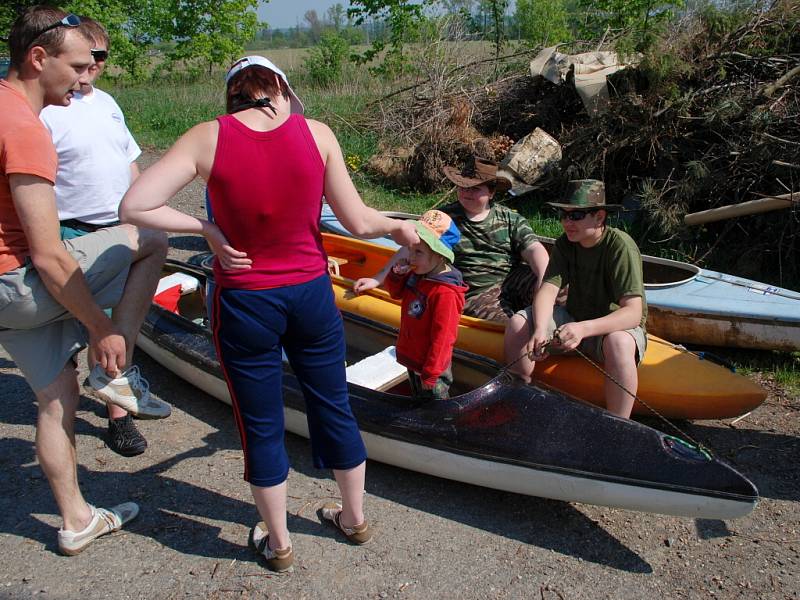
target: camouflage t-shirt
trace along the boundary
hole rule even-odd
[[[624,296],[638,296],[642,298],[643,310],[640,325],[644,329],[647,316],[647,305],[644,292],[642,259],[637,245],[627,233],[612,227],[607,228],[597,245],[587,249],[577,243],[569,242],[565,235],[557,239],[550,258],[544,281],[560,288],[569,283],[569,290],[566,307],[571,316],[577,321],[589,320],[605,316],[619,308],[618,301]]]
[[[524,217],[506,207],[494,204],[486,218],[478,223],[469,220],[460,204],[456,202],[441,209],[453,218],[461,233],[461,241],[453,248],[455,255],[455,266],[463,275],[464,281],[470,286],[465,298],[468,299],[503,281],[512,268],[524,262],[521,253],[538,239]]]

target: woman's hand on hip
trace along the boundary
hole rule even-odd
[[[203,230],[203,234],[207,241],[212,251],[218,259],[223,270],[234,270],[247,269],[251,268],[252,260],[248,258],[246,253],[236,250],[228,243],[227,239],[217,225],[210,222],[205,222]]]

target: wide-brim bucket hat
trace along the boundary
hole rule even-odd
[[[567,192],[562,202],[547,202],[548,205],[555,208],[570,209],[589,209],[622,210],[624,207],[618,204],[606,204],[605,197],[605,187],[602,181],[591,179],[584,179],[582,180],[572,180],[568,182],[568,187]]]
[[[244,69],[254,66],[264,67],[276,73],[285,83],[289,93],[290,99],[291,113],[304,114],[304,108],[303,104],[291,87],[284,72],[268,59],[260,55],[244,56],[231,66],[226,75],[225,80],[226,85],[230,82],[231,78]]]
[[[454,255],[452,247],[460,241],[461,236],[460,232],[450,216],[440,210],[427,210],[415,224],[420,239],[428,245],[432,251],[444,257],[450,262],[454,262]]]
[[[513,183],[507,178],[498,173],[498,166],[496,162],[489,160],[471,156],[466,161],[464,165],[461,169],[450,166],[443,167],[443,173],[450,181],[459,187],[465,188],[469,188],[488,183],[494,182],[496,191],[501,192],[509,191]]]

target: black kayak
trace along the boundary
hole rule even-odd
[[[691,444],[640,423],[622,418],[549,389],[523,383],[501,372],[497,362],[456,349],[453,358],[454,382],[449,400],[419,403],[412,400],[403,369],[395,363],[391,349],[397,333],[386,325],[343,312],[347,343],[347,357],[350,398],[370,459],[432,475],[486,487],[541,497],[695,518],[730,519],[751,513],[759,498],[755,486],[735,469]],[[207,270],[177,261],[168,261],[164,275],[176,274],[198,285],[180,297],[177,314],[154,303],[143,324],[137,345],[166,368],[224,402],[231,403],[209,331],[205,301]],[[286,364],[283,384],[286,430],[308,437],[304,403],[297,380]]]

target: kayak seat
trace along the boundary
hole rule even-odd
[[[379,352],[369,356],[351,365],[346,368],[347,382],[377,391],[387,391],[408,378],[408,370],[396,361],[395,346],[390,346]]]
[[[340,267],[350,263],[363,265],[366,261],[366,257],[363,253],[353,252],[342,249],[336,249],[336,255],[328,255],[328,268],[329,274],[340,277]]]

